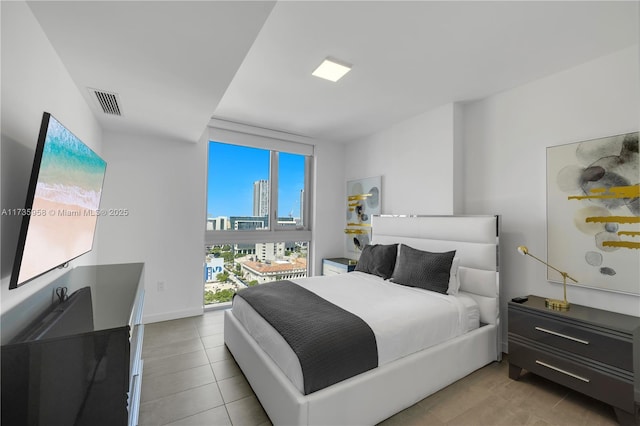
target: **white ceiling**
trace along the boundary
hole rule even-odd
[[[49,2],[28,2],[56,51],[105,128],[148,133],[184,140],[197,141],[210,117],[214,117],[328,140],[347,141],[372,133],[431,108],[451,102],[477,100],[639,43],[639,2],[577,1],[538,2],[432,1],[311,1],[255,2],[235,1]],[[352,71],[336,84],[310,75],[327,55],[354,65]],[[119,93],[124,114],[122,118],[104,115],[90,99],[87,87]]]
[[[156,1],[36,1],[28,4],[62,61],[104,128],[132,132],[143,132],[180,140],[197,141],[276,2]],[[119,94],[123,117],[105,115],[90,96],[88,87]]]

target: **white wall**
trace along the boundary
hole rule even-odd
[[[2,209],[23,208],[43,111],[49,112],[100,155],[102,146],[102,135],[100,126],[27,5],[23,2],[1,2],[1,121],[1,163],[0,172]],[[0,295],[3,313],[33,294],[62,274],[65,270],[54,270],[17,289],[9,291],[8,286],[21,221],[20,217],[1,215],[1,288]],[[95,263],[97,256],[94,243],[94,251],[72,262],[72,266]]]
[[[453,159],[453,214],[464,214],[464,197],[465,167],[466,161],[464,150],[464,109],[463,105],[459,103],[455,103],[453,109]]]
[[[315,168],[314,172],[315,190],[315,202],[311,209],[314,213],[312,254],[314,267],[312,271],[315,275],[322,275],[321,263],[323,258],[342,257],[344,249],[344,234],[346,211],[345,148],[343,144],[320,142],[315,147]]]
[[[152,322],[197,315],[203,312],[203,278],[205,214],[206,146],[204,142],[194,143],[162,139],[157,137],[105,132],[103,154],[108,164],[103,193],[102,208],[127,209],[129,214],[124,217],[113,216],[101,217],[100,230],[102,237],[100,241],[99,262],[103,264],[111,263],[144,262],[145,301],[144,322]]]
[[[639,130],[640,97],[638,45],[574,68],[465,106],[464,110],[465,214],[496,213],[502,215],[502,307],[506,309],[506,303],[511,297],[530,294],[558,298],[562,298],[562,285],[546,282],[546,267],[531,259],[520,256],[515,249],[520,245],[527,245],[532,253],[544,259],[546,255],[546,147],[630,132]],[[640,298],[575,286],[571,286],[567,289],[569,302],[640,316]]]
[[[454,210],[454,146],[455,108],[454,104],[449,104],[423,113],[370,136],[348,143],[345,150],[346,166],[346,181],[350,180],[382,175],[381,199],[381,213],[386,214],[452,214]]]

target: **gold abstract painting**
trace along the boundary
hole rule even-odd
[[[371,216],[381,213],[381,176],[367,178],[354,180],[347,182],[347,196],[346,227],[344,231],[346,239],[346,247],[349,252],[359,253],[365,245],[370,243],[371,239]]]
[[[578,285],[631,294],[640,295],[640,164],[638,132],[547,148],[547,259],[549,263],[569,272],[579,281]],[[562,282],[561,275],[548,268],[548,281]]]

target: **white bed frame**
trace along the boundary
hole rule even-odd
[[[225,342],[250,384],[270,419],[275,425],[356,425],[375,424],[408,407],[487,364],[501,359],[499,296],[499,216],[397,216],[379,215],[372,218],[374,244],[404,243],[418,249],[439,252],[455,249],[460,257],[460,269],[461,291],[469,294],[479,303],[481,327],[451,340],[395,361],[308,395],[303,395],[289,380],[247,332],[230,310],[225,312],[224,338]]]

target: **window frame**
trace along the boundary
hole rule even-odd
[[[213,119],[208,128],[206,165],[208,178],[209,165],[208,161],[210,142],[214,142],[261,149],[270,151],[269,214],[269,224],[268,229],[254,230],[206,230],[207,213],[203,224],[205,231],[205,246],[226,243],[262,243],[296,241],[307,241],[311,247],[313,234],[312,229],[312,208],[314,149],[307,138],[290,135],[264,129],[258,129],[236,123]],[[278,210],[278,152],[305,155],[304,193],[301,219],[303,225],[299,228],[293,229],[277,226]],[[204,197],[208,197],[208,189]],[[310,262],[306,265],[309,269]]]

